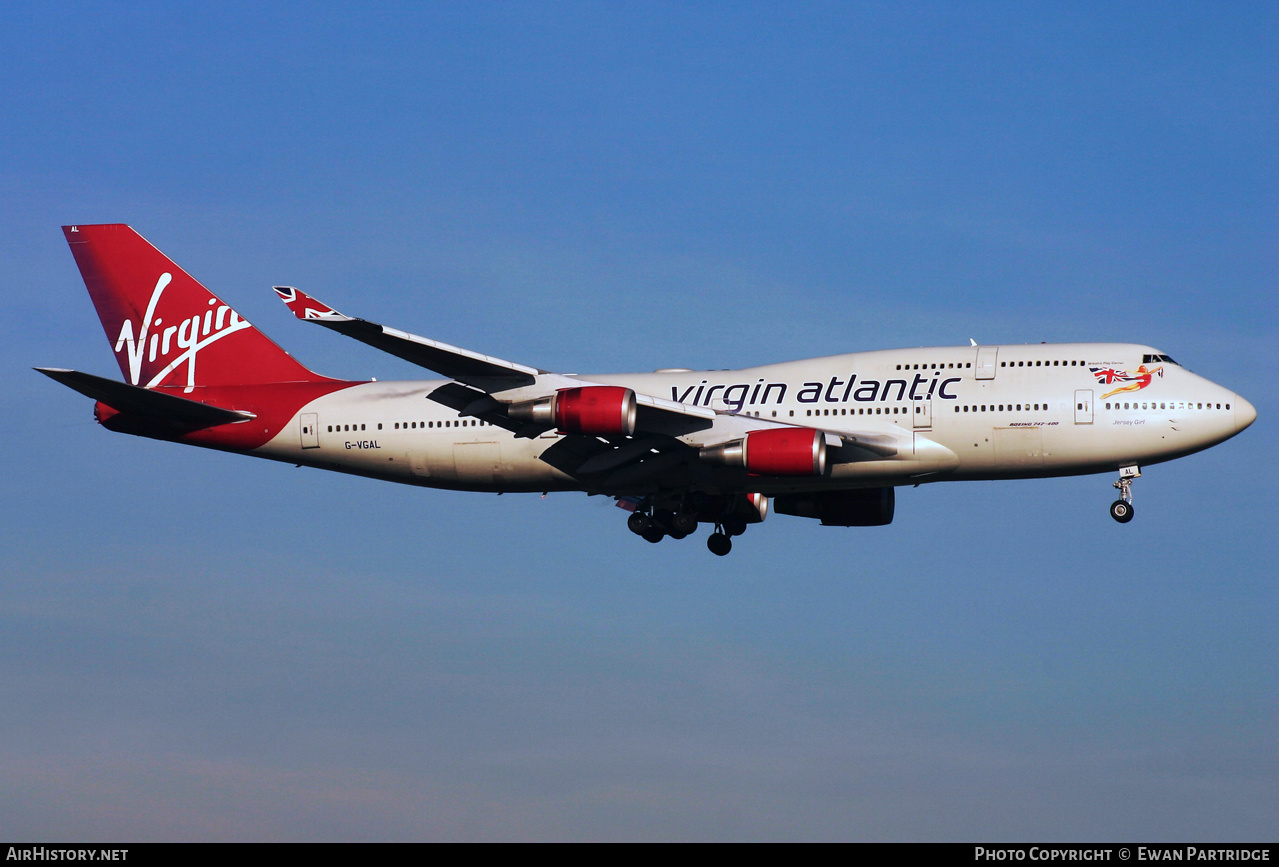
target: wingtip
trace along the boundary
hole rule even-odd
[[[350,319],[332,308],[292,286],[272,286],[273,289],[283,302],[294,314],[296,318],[303,320],[313,320],[346,321]]]

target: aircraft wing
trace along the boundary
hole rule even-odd
[[[344,315],[294,287],[274,286],[274,290],[297,318],[318,324],[452,379],[478,387],[485,391],[504,390],[532,384],[544,371],[474,352],[365,320]]]
[[[552,394],[561,389],[595,385],[580,378],[558,374],[482,354],[343,314],[294,287],[274,286],[274,290],[298,319],[318,324],[440,374],[461,384],[445,386],[432,394],[432,398],[467,415],[472,415],[526,435],[536,435],[528,425],[505,421],[504,405],[520,400],[528,400]],[[679,428],[691,430],[709,428],[718,414],[713,410],[641,393],[635,393],[640,423],[646,427],[669,431]],[[489,396],[502,393],[500,402]],[[542,425],[538,432],[550,426]]]

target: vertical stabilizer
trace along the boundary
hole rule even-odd
[[[324,382],[331,381],[308,370],[126,224],[64,226],[63,230],[126,381],[142,387],[179,387],[188,393],[198,386],[221,386],[295,382]]]

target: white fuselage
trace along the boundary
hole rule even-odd
[[[639,392],[721,411],[724,424],[678,438],[690,446],[708,446],[749,428],[754,418],[842,433],[879,436],[896,444],[897,454],[836,463],[820,478],[757,480],[761,492],[908,484],[924,481],[1056,476],[1109,471],[1125,466],[1151,464],[1195,452],[1227,439],[1251,423],[1256,411],[1235,393],[1183,369],[1148,345],[1083,343],[903,349],[855,353],[736,370],[684,371],[589,376],[589,382],[627,386]],[[427,397],[446,381],[367,382],[311,401],[280,433],[254,453],[267,457],[411,484],[483,491],[580,490],[583,483],[541,458],[562,437],[553,430],[527,439],[439,404]]]

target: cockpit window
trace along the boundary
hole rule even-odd
[[[1143,357],[1143,363],[1166,363],[1180,366],[1177,362],[1168,355],[1160,354],[1145,354]]]

